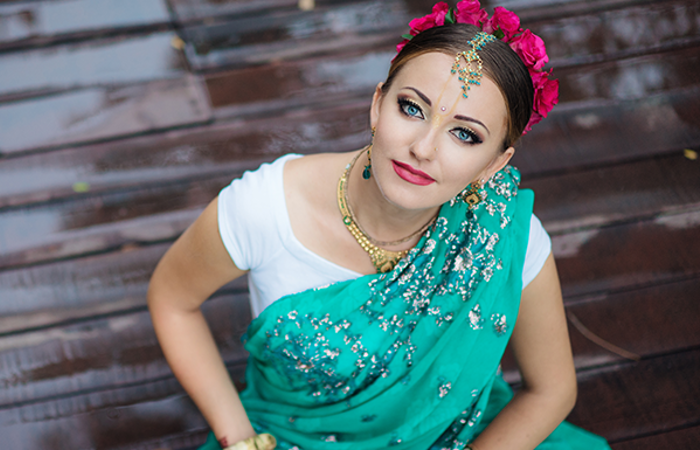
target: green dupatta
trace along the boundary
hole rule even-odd
[[[462,449],[481,429],[483,416],[492,415],[488,404],[493,385],[508,388],[496,372],[517,316],[522,286],[522,273],[534,196],[530,190],[518,191],[519,171],[509,166],[494,176],[481,191],[484,200],[473,210],[457,198],[442,206],[437,220],[412,251],[388,274],[370,275],[283,297],[264,310],[249,326],[245,347],[250,353],[246,374],[247,388],[240,395],[249,418],[258,432],[269,432],[278,439],[278,449],[384,449],[391,446],[397,450]],[[219,448],[212,435],[203,449]]]

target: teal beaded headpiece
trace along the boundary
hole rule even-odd
[[[463,51],[457,54],[451,70],[452,74],[458,73],[459,81],[463,82],[462,90],[464,99],[468,97],[468,92],[473,84],[479,86],[482,76],[482,61],[478,53],[486,43],[494,41],[497,39],[494,35],[483,32],[479,32],[467,43],[472,49]],[[464,68],[460,67],[460,59],[464,58],[466,64]]]

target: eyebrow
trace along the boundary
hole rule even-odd
[[[455,115],[454,118],[460,120],[471,122],[477,124],[481,126],[486,130],[489,135],[491,133],[490,132],[488,128],[480,121],[476,119],[469,117],[461,115]]]
[[[490,131],[486,125],[482,122],[478,120],[467,116],[459,115],[454,116],[455,119],[474,123],[479,125],[484,128],[490,136]],[[413,87],[408,86],[401,89],[408,89],[414,91],[424,102],[428,104],[428,106],[433,106],[430,100],[427,96],[417,89]]]
[[[402,89],[408,89],[414,91],[428,106],[432,106],[432,104],[430,100],[427,96],[417,89],[412,87],[405,87]]]

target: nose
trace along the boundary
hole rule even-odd
[[[431,129],[416,138],[411,148],[411,153],[419,160],[432,160],[437,153],[437,136],[435,130]]]

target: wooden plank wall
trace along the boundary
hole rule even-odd
[[[224,185],[245,171],[288,152],[350,151],[368,142],[368,104],[375,84],[384,78],[395,45],[410,19],[428,12],[432,3],[424,0],[317,0],[314,10],[300,11],[295,0],[92,0],[0,1],[0,392],[1,449],[183,449],[196,447],[206,434],[206,424],[173,377],[157,345],[144,300],[148,279],[159,257]],[[514,161],[537,194],[536,211],[551,235],[563,286],[579,379],[579,401],[569,420],[607,437],[615,450],[666,448],[695,450],[700,439],[700,394],[696,378],[700,365],[700,160],[700,4],[692,0],[508,0],[499,3],[521,14],[524,25],[544,37],[561,87],[561,104],[523,140]],[[245,280],[238,280],[214,295],[203,308],[237,383],[242,376],[246,356],[238,340],[250,318]],[[596,344],[589,333],[640,357],[629,360]],[[509,355],[504,361],[505,376],[517,386],[518,374]]]

